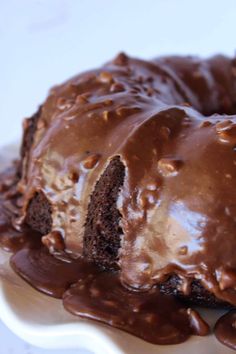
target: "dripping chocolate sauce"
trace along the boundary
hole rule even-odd
[[[232,349],[236,350],[236,312],[235,310],[231,310],[231,311],[227,313],[218,320],[215,325],[214,332],[217,339],[223,344],[231,348]]]
[[[161,345],[182,343],[188,339],[190,335],[206,336],[209,332],[209,326],[194,309],[189,308],[172,296],[162,294],[156,286],[146,292],[131,291],[121,285],[118,272],[108,272],[82,259],[72,260],[61,260],[52,256],[41,242],[41,235],[33,230],[25,229],[20,232],[13,228],[12,222],[17,212],[19,200],[13,186],[14,186],[15,169],[9,169],[0,175],[0,245],[3,249],[12,253],[10,263],[15,272],[36,289],[53,297],[62,299],[65,309],[75,315],[101,322],[125,331],[152,343]],[[229,347],[236,349],[236,310],[225,315],[217,321],[215,328],[215,334],[218,340]]]

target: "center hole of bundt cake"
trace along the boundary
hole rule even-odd
[[[98,264],[110,269],[117,269],[118,251],[120,246],[122,231],[120,224],[121,215],[117,207],[117,200],[120,189],[123,185],[125,173],[125,166],[121,161],[119,156],[115,156],[111,161],[97,182],[90,199],[85,227],[84,242],[84,254],[87,259],[95,262]]]

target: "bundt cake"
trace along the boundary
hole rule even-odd
[[[17,173],[17,191],[21,198],[19,214],[15,223],[19,229],[28,226],[42,236],[41,242],[57,260],[82,258],[107,271],[118,272],[121,282],[126,288],[147,292],[157,285],[165,294],[173,294],[191,302],[209,306],[236,306],[236,235],[236,112],[236,60],[217,55],[205,61],[195,57],[164,57],[149,61],[131,58],[122,53],[99,69],[80,74],[61,85],[52,88],[48,98],[35,115],[25,120],[20,162]]]
[[[109,269],[120,269],[122,282],[130,287],[145,289],[157,283],[162,283],[172,276],[180,278],[167,284],[169,290],[171,286],[191,297],[191,281],[198,282],[219,299],[236,305],[236,294],[233,289],[236,284],[236,260],[234,255],[236,216],[236,150],[236,118],[232,115],[236,110],[236,61],[220,56],[205,60],[189,57],[169,57],[145,61],[130,58],[124,54],[120,54],[111,62],[97,70],[86,72],[51,90],[48,98],[35,115],[24,122],[24,137],[21,152],[22,156],[21,179],[18,185],[19,191],[23,196],[22,220],[43,235],[42,241],[53,254],[66,253],[74,258],[81,255]]]

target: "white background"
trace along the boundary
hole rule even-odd
[[[30,116],[44,99],[50,86],[59,83],[80,71],[97,66],[113,57],[120,51],[125,51],[129,54],[146,58],[166,54],[195,54],[205,56],[219,52],[233,56],[236,48],[236,0],[230,0],[92,0],[0,0],[0,145],[6,144],[19,138],[21,131],[21,122],[23,117]],[[34,348],[18,339],[0,323],[0,354],[46,354],[53,352]],[[75,351],[57,351],[57,354],[79,353]]]

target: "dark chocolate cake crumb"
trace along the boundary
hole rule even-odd
[[[49,233],[51,229],[52,225],[52,220],[51,216],[52,208],[48,200],[42,192],[37,192],[34,196],[29,203],[26,216],[25,222],[34,230],[39,232],[43,235],[45,235]]]
[[[84,241],[84,256],[89,260],[91,260],[98,264],[110,268],[117,268],[118,255],[118,251],[120,247],[120,239],[122,234],[122,230],[120,226],[120,221],[121,215],[116,206],[118,194],[124,180],[125,168],[119,157],[118,156],[113,158],[95,186],[95,189],[91,197],[88,209],[88,213],[85,226]]]

